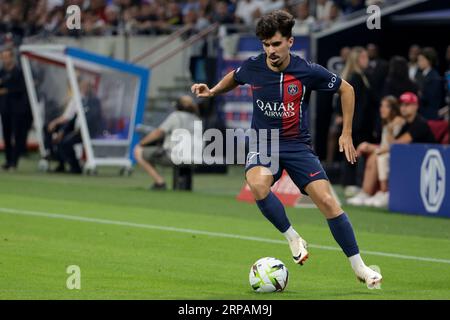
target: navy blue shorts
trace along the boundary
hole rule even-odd
[[[303,143],[296,151],[279,152],[278,159],[272,156],[272,161],[278,161],[278,167],[267,161],[267,156],[263,156],[261,157],[259,153],[251,152],[247,153],[247,159],[245,168],[245,172],[256,166],[263,166],[269,168],[272,172],[274,179],[273,184],[281,177],[283,170],[286,170],[292,180],[304,195],[308,195],[304,189],[310,182],[322,179],[329,180],[317,156],[310,146]]]

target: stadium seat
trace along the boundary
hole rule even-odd
[[[449,125],[448,121],[444,120],[428,120],[428,124],[430,127],[434,135],[437,142],[441,144],[449,144],[450,142],[450,138]]]

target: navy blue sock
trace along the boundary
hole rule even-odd
[[[256,201],[257,205],[264,215],[280,232],[284,233],[291,225],[286,214],[284,207],[278,198],[271,192],[269,192],[268,196],[264,199]]]
[[[352,226],[345,212],[335,218],[329,219],[327,221],[332,234],[334,238],[339,245],[342,249],[347,257],[349,257],[359,253],[359,249],[356,240]]]

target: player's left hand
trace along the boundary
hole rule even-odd
[[[356,163],[357,154],[355,149],[353,143],[351,135],[347,134],[342,134],[339,139],[339,151],[341,152],[345,152],[346,160],[352,164]]]

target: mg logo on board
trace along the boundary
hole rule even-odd
[[[423,203],[427,211],[431,213],[435,213],[438,212],[445,196],[445,166],[440,152],[436,149],[429,149],[427,152],[422,163],[421,168],[420,192]]]

